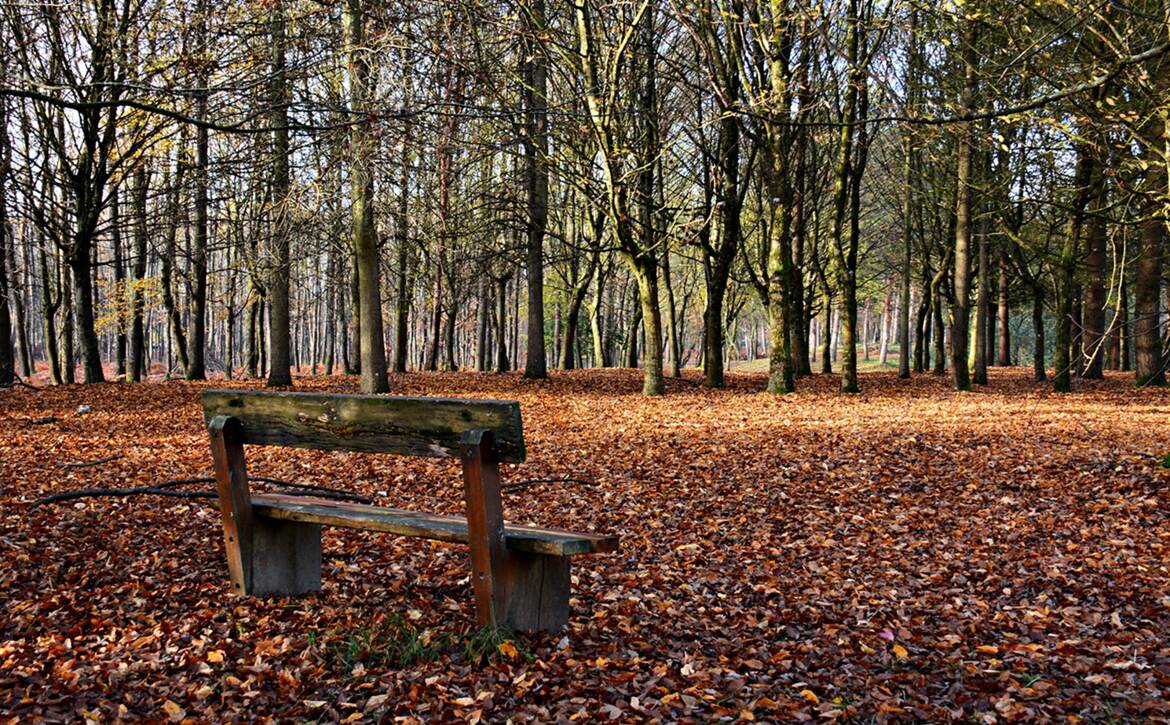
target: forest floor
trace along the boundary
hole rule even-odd
[[[530,462],[504,470],[504,481],[573,478],[585,483],[528,486],[505,497],[509,520],[621,534],[620,553],[575,559],[571,623],[562,634],[499,640],[475,632],[465,547],[326,529],[323,592],[297,599],[229,599],[218,515],[211,501],[149,497],[90,499],[32,508],[39,496],[95,486],[129,486],[211,474],[197,384],[102,385],[0,392],[0,711],[14,722],[134,719],[221,721],[261,718],[332,721],[760,720],[1165,720],[1170,717],[1170,481],[1170,391],[1132,389],[1129,376],[1082,384],[1078,393],[1057,397],[1020,370],[994,370],[990,387],[958,395],[940,378],[866,374],[861,396],[841,396],[832,375],[800,380],[801,392],[780,398],[762,394],[763,375],[731,375],[728,390],[703,390],[692,371],[659,399],[643,399],[636,370],[559,373],[539,384],[514,375],[418,374],[392,378],[397,393],[518,399],[522,405]],[[397,507],[453,513],[461,509],[460,474],[449,461],[257,448],[250,452],[250,473],[351,489]],[[352,391],[353,378],[297,379],[301,389]],[[63,464],[122,456],[87,468]]]

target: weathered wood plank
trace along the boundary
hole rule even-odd
[[[438,457],[459,457],[461,435],[469,429],[492,430],[500,462],[521,463],[526,456],[519,404],[513,401],[351,395],[237,390],[204,390],[203,401],[205,418],[209,422],[217,416],[230,416],[241,420],[245,444],[286,446],[330,450],[344,450]]]
[[[243,433],[239,421],[226,416],[218,416],[211,419],[208,426],[225,547],[234,594],[241,595],[250,594],[252,590],[252,536],[253,520],[243,444]]]
[[[271,494],[252,495],[252,511],[256,516],[349,528],[385,532],[403,536],[466,544],[468,539],[466,518],[440,515],[306,497]],[[505,546],[508,550],[561,556],[611,552],[618,550],[619,537],[585,533],[556,529],[505,524],[504,531]]]
[[[509,552],[500,583],[504,590],[506,602],[505,609],[501,616],[502,624],[508,629],[523,632],[557,632],[568,622],[570,586],[570,557],[535,554],[524,552]]]
[[[319,590],[321,586],[321,525],[264,518],[256,516],[253,520],[252,558],[253,564],[250,594],[257,596],[272,595],[293,596]]]
[[[472,581],[479,626],[498,626],[508,607],[507,593],[503,580],[507,563],[512,554],[504,546],[504,524],[500,494],[498,461],[493,449],[493,435],[489,430],[470,430],[463,435],[461,447],[469,548],[471,556]]]

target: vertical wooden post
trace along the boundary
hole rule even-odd
[[[252,516],[250,498],[243,446],[243,427],[238,419],[228,416],[217,416],[208,424],[218,498],[223,526],[225,546],[234,594],[241,595],[252,593]]]
[[[472,430],[465,433],[461,442],[469,545],[471,552],[473,588],[479,625],[499,627],[522,632],[557,631],[565,625],[569,611],[569,557],[510,551],[506,549],[499,481],[499,472],[492,431]]]
[[[494,447],[494,434],[489,430],[469,430],[462,436],[461,445],[469,546],[471,551],[472,579],[478,622],[481,626],[496,626],[506,609],[505,592],[503,582],[506,552],[504,546],[502,506],[500,497],[498,461]]]

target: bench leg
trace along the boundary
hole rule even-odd
[[[255,517],[253,521],[251,589],[250,594],[258,596],[270,595],[291,596],[319,590],[321,586],[321,566],[322,558],[320,525]]]
[[[570,574],[569,557],[518,552],[508,552],[502,579],[504,594],[504,611],[501,624],[508,629],[525,633],[558,631],[567,623],[569,610]]]

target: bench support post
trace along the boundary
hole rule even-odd
[[[250,594],[252,590],[252,525],[253,521],[243,445],[243,430],[241,422],[235,418],[223,415],[214,417],[209,424],[209,431],[218,499],[220,508],[226,554],[232,583],[232,593],[238,595]]]
[[[472,581],[479,626],[495,626],[522,632],[557,631],[566,623],[568,614],[569,586],[569,557],[508,551],[505,547],[498,461],[491,430],[470,430],[464,434],[461,444],[469,547],[471,551]]]
[[[209,425],[209,430],[218,497],[223,525],[225,546],[232,583],[232,593],[239,595],[295,595],[320,589],[321,551],[320,525],[263,519],[253,515],[243,447],[243,430],[240,421],[228,416],[216,416]]]

